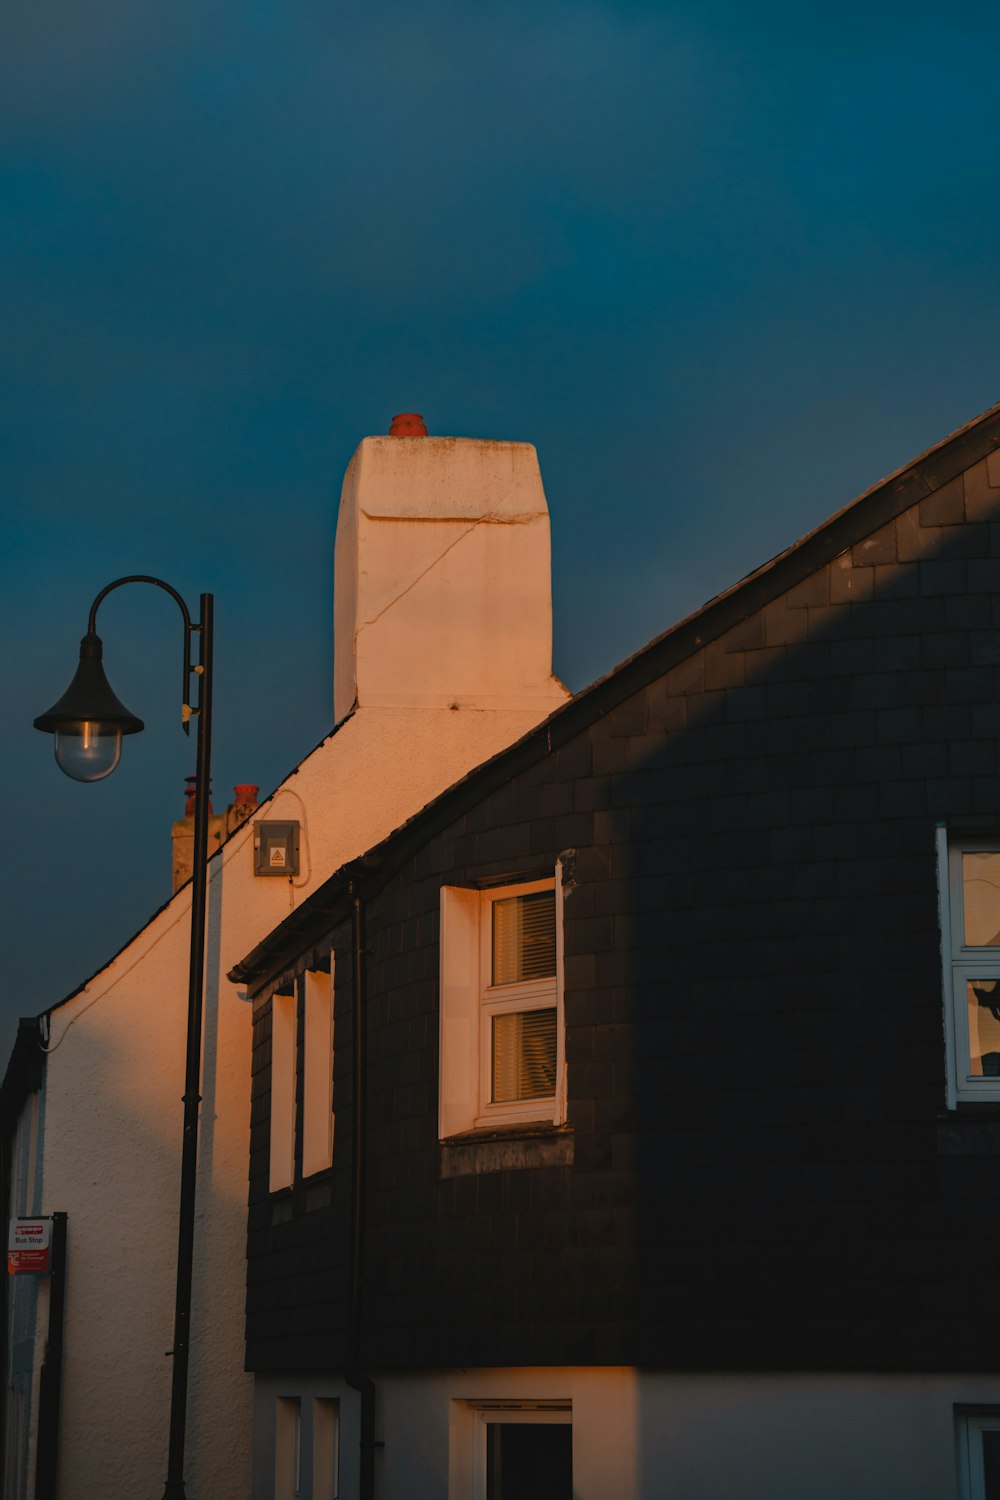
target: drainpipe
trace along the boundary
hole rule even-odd
[[[361,1370],[362,1278],[366,1184],[366,1106],[367,1080],[366,1057],[366,952],[364,944],[364,908],[352,881],[348,889],[352,897],[353,975],[353,1122],[350,1270],[348,1327],[348,1363],[345,1375],[346,1383],[360,1394],[360,1477],[359,1500],[375,1500],[375,1413],[376,1389],[373,1380]]]
[[[54,1211],[51,1216],[52,1225],[50,1287],[47,1339],[39,1379],[35,1500],[54,1500],[57,1492],[57,1470],[63,1363],[63,1334],[66,1266],[67,1213]]]

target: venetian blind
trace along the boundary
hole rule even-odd
[[[492,903],[493,922],[492,945],[492,985],[512,984],[553,977],[556,971],[555,894],[552,889],[498,900]]]
[[[550,1097],[555,1093],[556,1059],[556,1008],[547,1008],[494,1015],[493,1020],[493,1103],[504,1103]]]

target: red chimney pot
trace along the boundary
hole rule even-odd
[[[193,816],[195,812],[195,805],[197,794],[197,776],[189,776],[185,778],[186,783],[185,790],[185,816]],[[208,810],[210,817],[213,811],[211,801],[209,801]],[[211,794],[211,785],[208,790]]]
[[[250,784],[239,784],[234,787],[234,800],[237,805],[254,807],[258,806],[259,786]]]
[[[414,413],[402,413],[394,416],[389,431],[389,435],[412,437],[420,437],[429,435],[422,415]]]

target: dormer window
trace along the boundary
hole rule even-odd
[[[560,1124],[565,1117],[562,999],[561,888],[556,877],[479,890],[449,886],[442,889],[441,962],[441,1138],[477,1128],[546,1121]]]

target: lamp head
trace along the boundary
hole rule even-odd
[[[73,779],[86,782],[103,779],[115,769],[120,758],[123,735],[139,732],[144,726],[142,721],[130,713],[113,692],[103,669],[101,639],[92,631],[81,639],[79,666],[67,690],[49,711],[34,720],[34,726],[41,731],[55,734],[55,759],[62,770]]]

